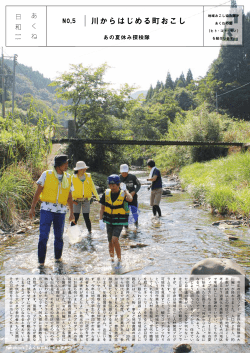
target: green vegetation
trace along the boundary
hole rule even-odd
[[[186,113],[185,117],[178,115],[173,123],[170,122],[168,132],[164,138],[165,140],[176,141],[182,141],[205,142],[207,141],[216,142],[227,140],[227,142],[233,142],[237,131],[240,132],[235,121],[234,125],[232,120],[226,114],[222,115],[218,114],[215,112],[210,112],[206,104],[204,104],[193,110]],[[188,164],[214,159],[227,154],[227,148],[217,147],[205,147],[183,146],[166,146],[155,149],[156,160],[158,166],[168,172],[176,170]],[[233,126],[236,130],[231,130]],[[247,123],[248,127],[249,128],[250,123]],[[238,136],[240,140],[242,136]],[[233,131],[234,135],[230,133]]]
[[[173,80],[170,73],[154,87],[150,86],[145,96],[133,94],[135,88],[125,84],[118,90],[111,89],[104,78],[108,67],[106,63],[97,68],[85,67],[81,64],[71,66],[71,70],[61,75],[53,82],[31,68],[21,64],[16,65],[16,92],[14,116],[11,116],[12,62],[5,59],[3,71],[0,64],[0,73],[6,75],[5,100],[6,119],[0,118],[0,190],[4,190],[0,198],[0,213],[11,223],[12,217],[6,207],[6,197],[12,200],[10,184],[16,182],[11,173],[18,173],[16,168],[20,168],[22,176],[30,181],[30,174],[35,180],[43,168],[50,145],[50,141],[56,129],[56,138],[67,136],[67,129],[62,126],[67,118],[75,121],[77,138],[100,139],[123,139],[219,142],[250,142],[250,60],[250,13],[244,16],[244,46],[223,46],[217,59],[212,63],[205,77],[194,80],[191,70]],[[70,143],[67,152],[74,163],[78,160],[83,160],[90,166],[96,184],[106,187],[106,174],[118,172],[120,163],[131,164],[138,160],[144,161],[148,158],[154,158],[162,172],[179,171],[182,167],[181,176],[185,185],[190,184],[195,197],[205,197],[206,201],[221,212],[240,212],[247,215],[249,211],[249,199],[247,167],[249,163],[248,154],[231,154],[240,151],[236,148],[178,146],[157,147],[153,146],[129,146]],[[6,187],[3,178],[7,169],[11,180]],[[24,208],[24,203],[12,201],[19,207]],[[2,92],[0,88],[0,109],[2,101]],[[14,194],[19,195],[19,188]]]
[[[64,114],[59,114],[59,109],[61,105],[65,104],[63,100],[57,99],[54,87],[49,86],[52,81],[37,71],[33,71],[31,67],[28,67],[20,63],[17,63],[15,71],[16,71],[15,82],[15,113],[20,119],[25,120],[25,116],[31,103],[36,105],[36,109],[38,116],[45,111],[49,117],[53,116],[56,123],[62,122],[65,120]],[[11,95],[13,76],[12,77],[13,64],[12,60],[4,59],[4,73],[9,75],[7,78],[7,93],[6,112],[11,111]],[[36,123],[36,117],[33,122]],[[0,96],[0,103],[1,101],[1,94]],[[0,74],[1,72],[1,66],[0,68]]]
[[[0,228],[4,227],[15,226],[28,208],[29,208],[32,200],[35,189],[33,181],[32,176],[28,167],[24,164],[19,164],[17,165],[13,164],[4,169],[0,170]]]
[[[180,176],[182,184],[195,198],[210,204],[213,209],[217,209],[221,213],[239,213],[248,217],[250,210],[250,152],[242,153],[233,154],[225,158],[221,158],[203,163],[195,163],[181,169]]]
[[[19,119],[14,119],[9,115],[4,119],[0,116],[0,149],[1,153],[0,168],[8,165],[12,163],[16,163],[21,161],[26,163],[32,170],[40,167],[44,162],[45,157],[50,149],[50,140],[45,135],[47,129],[53,129],[53,120],[46,118],[39,118],[36,126],[30,124],[29,120],[35,113],[35,109],[31,106],[26,119],[26,125]]]
[[[47,128],[48,133],[53,126],[53,120],[44,117],[43,119],[39,118],[35,127],[30,123],[31,117],[37,113],[31,105],[26,118],[26,125],[19,119],[14,119],[9,115],[4,119],[0,116],[0,149],[1,153],[0,166],[0,227],[8,227],[17,225],[20,218],[30,206],[34,192],[33,180],[38,178],[46,163],[46,157],[50,149],[50,139],[45,137]]]
[[[71,70],[57,78],[51,85],[56,87],[57,97],[71,103],[62,107],[62,111],[65,111],[73,117],[76,128],[76,137],[96,140],[101,139],[111,140],[114,139],[130,139],[131,133],[126,118],[137,101],[129,98],[134,87],[130,87],[126,84],[119,90],[110,89],[109,84],[104,81],[104,75],[108,68],[106,63],[97,68],[85,67],[80,64],[78,65],[71,65]],[[84,159],[90,165],[92,169],[104,173],[108,173],[110,169],[117,168],[125,156],[124,147],[117,145],[116,146],[108,145],[104,148],[100,145],[90,145],[86,146],[75,144],[69,144],[68,154],[73,156],[74,161]]]

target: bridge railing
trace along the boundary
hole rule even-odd
[[[218,142],[208,141],[206,142],[202,141],[198,142],[186,141],[176,141],[154,140],[115,140],[87,139],[66,138],[64,139],[53,139],[51,144],[61,143],[80,142],[84,144],[99,144],[108,145],[112,144],[127,145],[155,145],[162,146],[171,145],[194,146],[237,146],[243,148],[248,148],[250,145],[250,143],[234,142]]]

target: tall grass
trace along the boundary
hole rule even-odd
[[[46,116],[40,117],[37,121],[36,127],[31,123],[31,119],[35,112],[31,106],[27,115],[25,123],[17,117],[13,118],[10,114],[4,119],[0,116],[0,148],[1,154],[0,165],[6,165],[21,161],[24,162],[32,168],[39,168],[45,159],[51,148],[51,142],[50,138],[46,138],[46,128],[51,128],[54,126],[53,119]],[[29,115],[31,110],[33,115]]]
[[[36,120],[36,127],[32,123],[33,119],[37,114],[33,105],[31,103],[24,122],[16,116],[7,115],[6,119],[0,118],[0,226],[2,227],[15,225],[20,217],[21,213],[25,213],[30,206],[34,192],[33,180],[37,179],[46,165],[47,156],[51,148],[51,138],[46,136],[46,131],[54,126],[53,117],[48,118],[45,113]]]
[[[0,226],[9,226],[16,225],[20,217],[22,212],[29,209],[31,204],[35,189],[34,183],[31,175],[27,167],[23,164],[15,164],[8,166],[5,170],[2,169],[0,175]]]
[[[218,209],[220,213],[230,212],[231,213],[239,213],[249,217],[250,207],[250,152],[245,153],[241,153],[233,154],[225,158],[218,159],[203,163],[197,163],[183,167],[180,173],[180,176],[183,187],[188,187],[188,191],[191,192],[194,197],[201,199],[210,204],[212,208]]]

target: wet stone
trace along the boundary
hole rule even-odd
[[[228,239],[231,240],[237,240],[240,238],[234,235],[228,234]]]
[[[20,229],[15,233],[17,234],[21,234],[25,233],[25,230],[21,229]]]
[[[240,226],[244,223],[240,220],[220,220],[222,221],[217,221],[212,223],[212,225],[217,226],[225,227],[226,229],[226,226],[230,226],[232,227],[239,226]]]
[[[200,261],[194,265],[191,271],[191,275],[243,275],[245,278],[245,287],[248,288],[250,283],[243,268],[240,265],[233,261],[229,259],[213,258],[207,258],[205,259]]]
[[[188,344],[180,344],[174,347],[174,352],[176,353],[180,353],[191,352],[192,349],[190,345]]]
[[[163,188],[162,196],[163,195],[167,195],[171,194],[171,191],[167,188]]]
[[[138,244],[134,244],[130,245],[130,248],[140,248],[148,246],[148,245],[140,243],[136,243]]]

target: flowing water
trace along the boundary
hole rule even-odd
[[[120,241],[122,252],[122,260],[124,273],[133,275],[164,274],[189,274],[194,264],[205,258],[211,257],[232,259],[244,267],[249,279],[250,271],[249,228],[243,227],[231,230],[222,230],[211,224],[219,219],[208,212],[200,208],[192,208],[193,203],[191,197],[186,193],[173,191],[171,196],[163,197],[161,203],[162,217],[159,224],[154,224],[151,219],[152,213],[149,203],[150,193],[147,188],[146,175],[141,172],[136,173],[142,184],[139,194],[139,205],[140,209],[139,228],[137,232],[130,230],[127,235],[122,235]],[[81,215],[79,224],[83,232],[83,239],[79,244],[70,245],[67,235],[64,239],[63,263],[59,266],[55,265],[53,257],[53,232],[50,236],[45,266],[45,274],[97,274],[108,275],[112,274],[108,250],[108,244],[105,232],[99,230],[99,204],[91,204],[92,234],[88,235]],[[37,352],[42,350],[29,347],[25,349],[14,346],[9,347],[4,344],[4,275],[17,274],[26,275],[37,274],[37,246],[39,233],[38,228],[31,234],[16,236],[2,242],[0,246],[0,297],[0,329],[0,352]],[[51,346],[51,350],[41,349],[45,352],[102,352],[106,353],[117,352],[152,352],[156,353],[165,352],[173,352],[173,344],[163,345],[138,344],[130,345],[123,344],[122,348],[118,345],[73,345],[61,351],[60,346]],[[212,352],[250,352],[250,306],[246,304],[246,343],[242,345],[192,345],[192,352],[201,353]],[[234,241],[228,241],[228,233],[238,235],[241,239]],[[129,246],[140,243],[148,246],[132,248]],[[171,182],[165,178],[163,186],[170,186]],[[246,294],[246,299],[250,300],[250,289]]]

